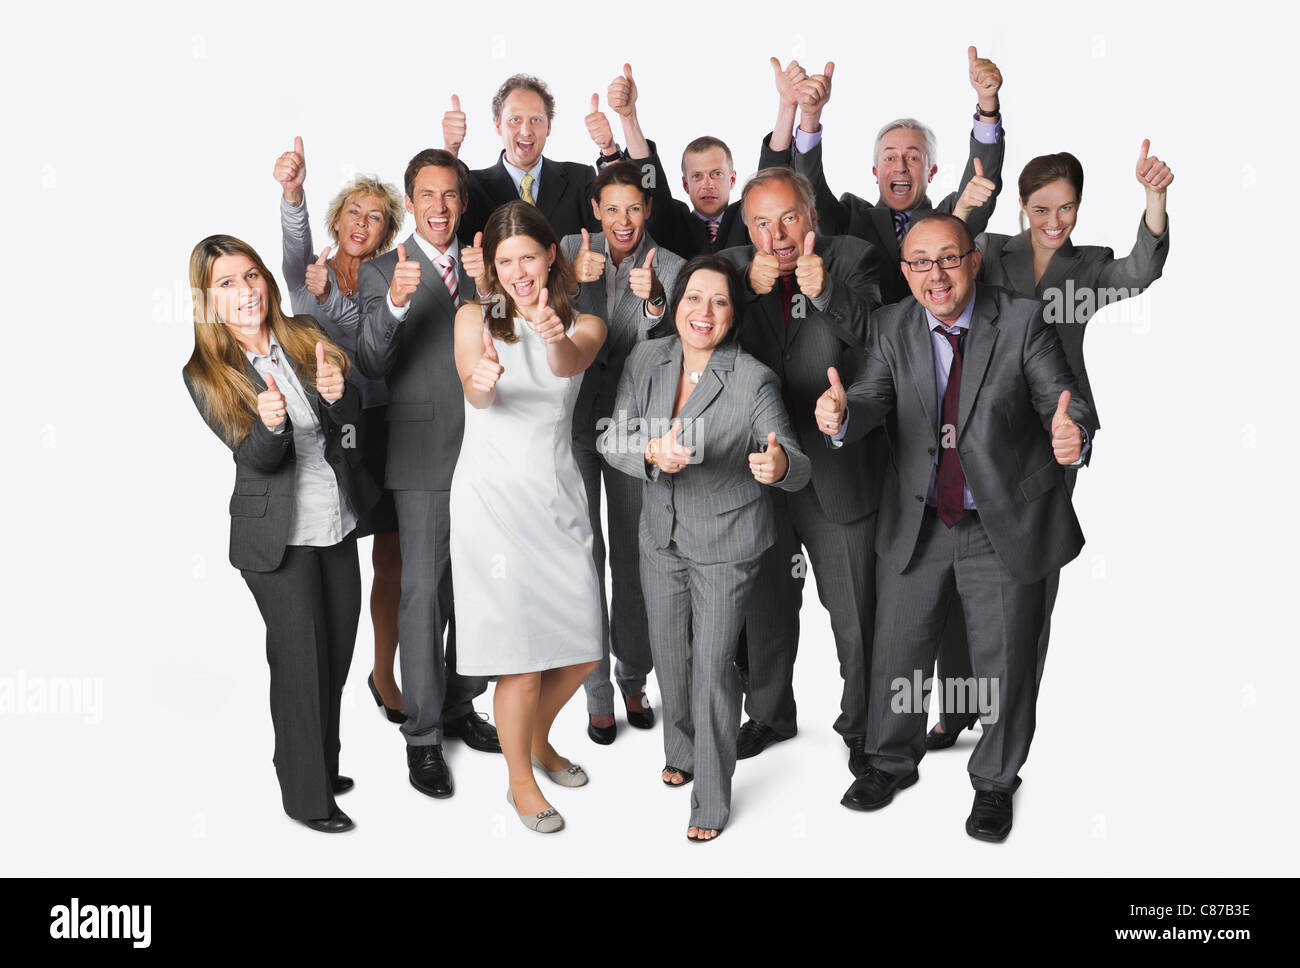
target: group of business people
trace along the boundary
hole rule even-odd
[[[1062,288],[1134,295],[1159,276],[1169,247],[1164,195],[1173,173],[1143,145],[1136,172],[1148,200],[1130,255],[1070,242],[1082,194],[1082,167],[1067,153],[1034,158],[1019,178],[1023,231],[1013,238],[984,232],[999,192],[1004,148],[998,67],[969,49],[969,78],[978,100],[961,185],[935,206],[925,192],[937,169],[932,131],[909,117],[882,127],[871,159],[879,200],[831,193],[822,170],[823,111],[830,100],[834,65],[814,74],[772,58],[778,118],[738,199],[731,150],[715,137],[695,138],[682,153],[682,203],[637,116],[638,89],[630,64],[609,84],[606,100],[623,130],[621,146],[595,95],[584,123],[600,154],[594,166],[543,157],[556,108],[544,82],[523,74],[505,80],[491,106],[503,149],[493,167],[471,171],[458,158],[471,126],[455,95],[443,119],[444,148],[419,151],[407,165],[402,193],[369,177],[344,186],[326,212],[331,245],[314,250],[303,188],[307,169],[301,138],[273,166],[282,193],[283,271],[295,316],[282,313],[279,288],[259,255],[235,237],[212,235],[194,247],[195,347],[184,380],[203,418],[235,455],[230,552],[266,620],[276,767],[286,814],[321,832],[353,828],[334,798],[354,785],[339,773],[339,707],[361,609],[356,538],[373,533],[374,700],[405,737],[410,784],[434,798],[454,792],[441,744],[445,735],[506,758],[509,802],[525,826],[546,834],[565,826],[535,774],[565,788],[586,785],[586,771],[550,745],[551,723],[579,686],[585,687],[591,740],[611,744],[617,735],[612,676],[631,727],[654,726],[646,682],[653,670],[662,696],[665,785],[693,785],[687,839],[710,842],[728,825],[735,764],[796,733],[793,681],[806,555],[834,633],[844,690],[836,723],[855,779],[841,801],[853,809],[876,810],[916,780],[924,751],[950,747],[975,716],[950,708],[927,737],[921,701],[898,708],[893,685],[941,662],[943,675],[997,682],[1001,706],[985,719],[969,765],[976,798],[965,827],[973,837],[1000,842],[1011,829],[1011,798],[1028,751],[1058,574],[1084,541],[1070,501],[1076,469],[1088,461],[1097,428],[1082,352],[1086,299],[1053,326],[1044,305]],[[493,677],[495,729],[472,707]],[[393,249],[405,209],[416,229]]]

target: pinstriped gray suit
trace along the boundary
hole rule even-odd
[[[791,492],[806,485],[811,464],[795,440],[774,373],[730,342],[715,348],[702,377],[678,414],[684,425],[679,441],[695,448],[695,461],[676,474],[665,474],[643,462],[648,438],[667,432],[684,366],[680,339],[675,335],[642,343],[630,355],[619,386],[613,423],[600,437],[597,447],[610,465],[645,483],[640,528],[641,571],[653,654],[663,698],[666,764],[695,774],[690,824],[720,831],[728,821],[742,696],[734,663],[737,640],[760,557],[776,536],[772,511],[763,488],[750,473],[747,459],[774,431],[789,460],[787,475],[774,486]]]
[[[627,356],[658,320],[645,315],[644,304],[625,284],[619,287],[612,307],[608,305],[606,277],[581,285],[576,303],[577,311],[594,315],[607,322],[607,337],[582,380],[573,418],[573,450],[585,485],[593,537],[593,554],[600,583],[604,647],[601,665],[590,674],[584,684],[589,715],[614,714],[614,696],[610,681],[610,653],[616,658],[615,677],[622,692],[630,696],[642,693],[653,664],[640,579],[637,529],[641,508],[641,484],[603,464],[595,446],[599,420],[609,419]],[[652,267],[666,292],[671,292],[684,260],[665,249],[647,234],[636,251],[627,257],[639,268],[650,249],[658,249]],[[610,528],[609,555],[612,584],[612,607],[606,596],[605,573],[606,549],[601,512],[602,468]],[[581,235],[569,235],[560,242],[563,253],[571,262],[581,247]],[[607,253],[603,232],[590,236],[591,252]],[[606,274],[614,271],[607,259]]]

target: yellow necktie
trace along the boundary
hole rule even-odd
[[[535,179],[531,174],[525,174],[521,181],[521,197],[523,201],[531,205],[536,205],[531,189]]]

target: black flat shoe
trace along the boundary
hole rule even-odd
[[[368,677],[367,683],[370,691],[377,705],[382,708],[388,721],[397,724],[401,724],[407,721],[407,717],[402,711],[390,708],[385,705],[380,694],[375,685],[372,672]]]
[[[307,819],[298,821],[313,830],[328,833],[336,833],[345,832],[353,829],[355,824],[347,815],[336,807],[329,817],[320,819]]]
[[[846,738],[849,751],[848,765],[853,776],[860,777],[864,774],[869,766],[869,758],[866,751],[865,736],[851,736]]]
[[[966,832],[973,838],[988,842],[1001,843],[1006,839],[1012,827],[1012,794],[990,791],[976,791],[971,812],[965,824]]]
[[[879,809],[889,804],[894,797],[895,793],[916,783],[919,778],[919,772],[915,770],[908,774],[902,775],[892,774],[873,767],[868,767],[864,774],[854,781],[841,800],[841,804],[854,810],[869,811]]]
[[[629,695],[623,694],[627,719],[630,726],[640,729],[649,729],[653,727],[655,722],[654,712],[649,706],[648,700],[643,691],[639,696],[645,708],[641,710],[632,710],[628,704]]]
[[[454,719],[444,720],[442,726],[443,736],[452,736],[460,739],[472,749],[482,752],[502,753],[496,729],[479,713],[472,711]]]
[[[744,723],[740,728],[737,738],[737,759],[744,759],[756,756],[769,746],[790,738],[779,735],[767,725],[751,719]]]
[[[592,723],[589,715],[589,723],[587,729],[587,733],[590,739],[594,742],[601,745],[609,745],[613,743],[615,739],[617,731],[617,724],[615,723],[607,727],[599,727]]]
[[[666,764],[661,772],[661,780],[666,785],[672,787],[680,787],[688,784],[694,779],[694,774]],[[663,779],[662,775],[665,771],[682,777],[682,783],[675,783],[668,779]]]
[[[350,791],[355,785],[354,780],[346,776],[340,775],[333,778],[331,782],[332,786],[332,792],[337,795]]]
[[[450,770],[443,757],[441,744],[417,746],[407,745],[407,755],[410,784],[419,791],[434,798],[447,798],[453,795],[454,788]]]
[[[925,747],[927,751],[941,750],[950,748],[956,743],[962,731],[966,729],[972,729],[978,720],[978,716],[970,716],[959,724],[952,724],[953,728],[940,730],[938,724],[929,731],[925,739]]]

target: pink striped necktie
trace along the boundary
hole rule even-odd
[[[448,290],[454,306],[460,307],[455,259],[450,256],[444,255],[438,258],[437,263],[442,279]]]

